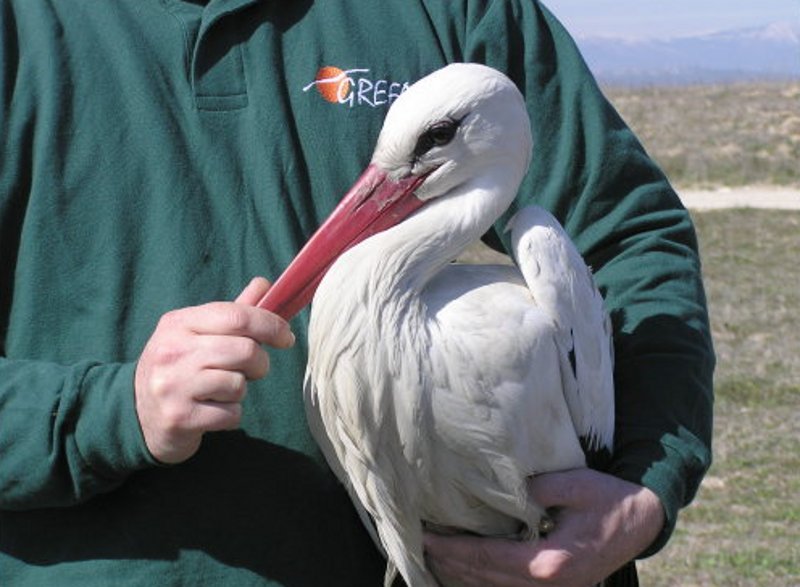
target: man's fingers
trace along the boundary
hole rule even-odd
[[[161,320],[174,321],[196,334],[207,335],[242,336],[248,337],[260,343],[279,348],[285,348],[293,345],[295,338],[287,322],[277,315],[262,309],[235,302],[212,302],[202,305],[169,313]]]
[[[234,301],[237,303],[253,306],[259,302],[267,292],[271,286],[271,283],[266,279],[262,277],[255,277],[250,282]]]
[[[247,381],[243,373],[210,369],[202,372],[198,379],[201,380],[195,393],[193,399],[199,402],[234,403],[240,403],[245,398],[247,391]]]
[[[201,369],[217,369],[240,372],[249,380],[254,380],[262,378],[268,373],[270,364],[269,355],[261,345],[251,338],[239,336],[206,335],[198,338],[194,359]]]
[[[437,575],[447,585],[447,577],[459,578],[461,585],[529,585],[530,573],[531,543],[499,539],[491,539],[468,536],[442,536],[426,532],[424,539],[425,550],[430,564]]]
[[[204,305],[174,310],[164,315],[142,351],[137,365],[134,382],[137,413],[146,444],[155,458],[163,462],[181,462],[197,451],[203,432],[236,428],[241,420],[241,402],[246,392],[246,380],[264,377],[269,369],[269,356],[261,344],[284,349],[294,344],[294,337],[287,322],[276,315],[248,304],[259,299],[270,286],[264,278],[256,278],[240,295],[237,302],[214,302]]]
[[[487,585],[501,585],[505,587],[529,587],[533,584],[559,584],[558,577],[562,576],[573,559],[568,540],[565,548],[551,540],[516,541],[465,536],[443,536],[425,534],[425,549],[429,566],[443,585],[453,584],[482,586]]]
[[[266,279],[262,277],[255,277],[250,282],[235,300],[236,303],[255,307],[268,291],[272,284]],[[294,336],[287,323],[283,321],[280,334],[275,343],[268,341],[260,341],[281,348],[292,346],[294,343]],[[260,312],[265,312],[270,315],[279,318],[275,315],[263,309],[259,309]],[[288,330],[288,334],[284,333]]]
[[[192,386],[184,393],[174,393],[171,383],[153,391],[155,410],[159,421],[163,421],[164,427],[174,431],[183,429],[188,430],[198,430],[199,428],[194,421],[194,404],[203,402],[230,403],[240,403],[244,398],[247,391],[247,382],[245,376],[239,372],[216,369],[205,369],[192,376]]]
[[[649,490],[614,477],[588,469],[576,469],[572,471],[543,474],[530,481],[530,495],[542,506],[556,510],[555,528],[547,536],[532,542],[517,542],[489,538],[425,535],[425,548],[430,566],[445,585],[500,585],[509,586],[539,584],[593,585],[633,558],[651,543],[663,526],[663,509],[657,496]]]
[[[242,408],[241,404],[235,402],[231,403],[210,401],[196,402],[193,418],[194,423],[198,430],[202,430],[203,432],[214,431],[230,430],[238,428],[241,420]]]

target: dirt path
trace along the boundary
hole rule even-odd
[[[800,188],[788,188],[769,186],[747,186],[732,188],[723,188],[715,190],[678,190],[682,201],[687,208],[700,211],[734,207],[800,210]]]

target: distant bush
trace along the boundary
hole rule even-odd
[[[620,88],[605,88],[606,94],[674,184],[679,187],[712,187],[756,184],[800,186],[800,82],[764,82],[759,83],[678,87]]]

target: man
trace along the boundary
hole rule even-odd
[[[4,0],[0,12],[0,326],[0,584],[309,585],[376,585],[382,580],[383,562],[312,440],[303,417],[301,392],[307,313],[289,325],[252,305],[269,285],[251,275],[277,276],[367,162],[387,108],[406,85],[451,61],[479,61],[511,75],[527,98],[536,142],[533,165],[521,191],[520,205],[533,200],[557,214],[596,273],[615,324],[618,396],[616,450],[602,472],[587,470],[543,476],[532,482],[532,497],[556,509],[556,531],[538,545],[461,537],[428,537],[431,565],[443,579],[481,585],[519,584],[526,576],[566,585],[595,583],[637,555],[654,553],[668,540],[679,508],[690,500],[709,464],[712,354],[693,228],[665,179],[601,95],[570,39],[545,8],[533,1],[271,2],[264,0],[117,0],[113,2]],[[607,585],[633,580],[630,567]]]

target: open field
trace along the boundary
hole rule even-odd
[[[800,379],[800,267],[795,258],[800,230],[800,212],[732,209],[695,214],[699,236],[717,355],[714,463],[693,505],[683,512],[673,539],[663,552],[642,564],[642,584],[649,586],[800,586]]]
[[[639,137],[650,154],[662,167],[677,188],[746,185],[756,184],[800,186],[800,82],[765,82],[759,83],[631,89],[606,88],[605,92],[622,116]]]

